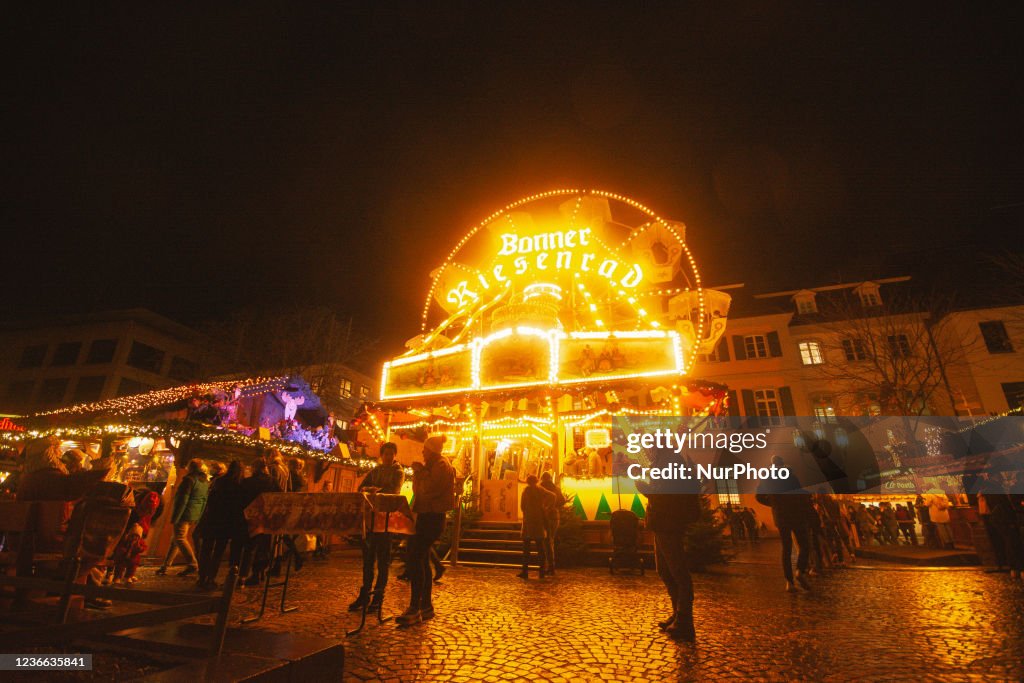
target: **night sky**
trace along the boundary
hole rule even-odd
[[[465,3],[279,3],[272,9],[242,2],[235,8],[130,2],[116,12],[81,3],[42,10],[39,16],[6,15],[3,223],[5,317],[144,306],[192,324],[246,305],[321,304],[349,314],[390,353],[416,332],[428,275],[469,226],[506,203],[529,193],[562,186],[588,186],[622,192],[689,226],[691,244],[708,283],[775,283],[796,276],[806,285],[876,263],[881,255],[923,244],[948,245],[968,237],[997,247],[1009,238],[1024,199],[1024,143],[1019,19],[987,4],[859,4],[750,2],[731,12],[666,3],[659,11],[639,11],[640,3]]]

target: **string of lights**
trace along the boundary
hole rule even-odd
[[[177,402],[194,396],[220,392],[226,393],[237,387],[241,389],[243,396],[283,389],[288,380],[287,376],[252,377],[245,380],[222,381],[179,386],[133,395],[86,403],[36,413],[29,417],[76,415],[83,415],[91,413],[105,413],[127,416],[152,408]]]

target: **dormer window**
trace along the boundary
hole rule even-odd
[[[818,313],[814,292],[804,290],[792,296],[799,315],[809,315]]]
[[[861,305],[866,308],[881,306],[882,303],[879,292],[879,286],[873,282],[865,282],[853,290],[858,294]]]

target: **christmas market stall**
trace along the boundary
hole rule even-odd
[[[47,439],[59,444],[62,461],[68,472],[93,469],[111,469],[107,478],[154,491],[167,503],[182,469],[192,459],[226,463],[236,459],[246,465],[272,448],[286,457],[306,460],[310,491],[353,491],[361,469],[368,464],[350,457],[345,432],[336,428],[330,415],[321,405],[318,397],[301,377],[278,376],[219,381],[169,388],[90,403],[69,406],[8,420],[10,429],[0,432],[0,445],[9,453],[19,453],[32,441]],[[159,524],[149,551],[159,555],[168,541]]]
[[[643,513],[643,502],[625,469],[631,461],[615,444],[612,417],[707,416],[725,412],[726,388],[691,376],[697,355],[709,353],[724,333],[730,300],[727,294],[705,288],[686,242],[686,225],[661,218],[642,205],[618,194],[593,190],[558,190],[524,198],[492,214],[463,236],[431,275],[418,335],[407,341],[405,352],[382,366],[380,401],[368,407],[360,424],[375,441],[393,440],[413,458],[419,453],[402,442],[419,443],[429,435],[445,435],[445,451],[478,499],[484,520],[516,520],[520,485],[527,476],[551,472],[570,498],[577,515],[587,520],[606,519],[619,507]]]

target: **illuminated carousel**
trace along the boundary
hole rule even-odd
[[[725,388],[690,376],[698,355],[710,352],[724,332],[730,297],[705,288],[686,242],[686,225],[663,219],[636,201],[613,193],[593,190],[556,190],[520,199],[486,218],[463,236],[434,272],[422,312],[421,333],[406,342],[407,351],[383,365],[380,401],[369,407],[364,424],[376,440],[418,441],[435,434],[446,436],[446,451],[456,468],[472,482],[486,520],[516,519],[519,484],[527,475],[551,471],[573,498],[577,514],[590,520],[604,518],[616,506],[636,508],[639,499],[612,444],[612,416],[695,416],[725,411]]]

